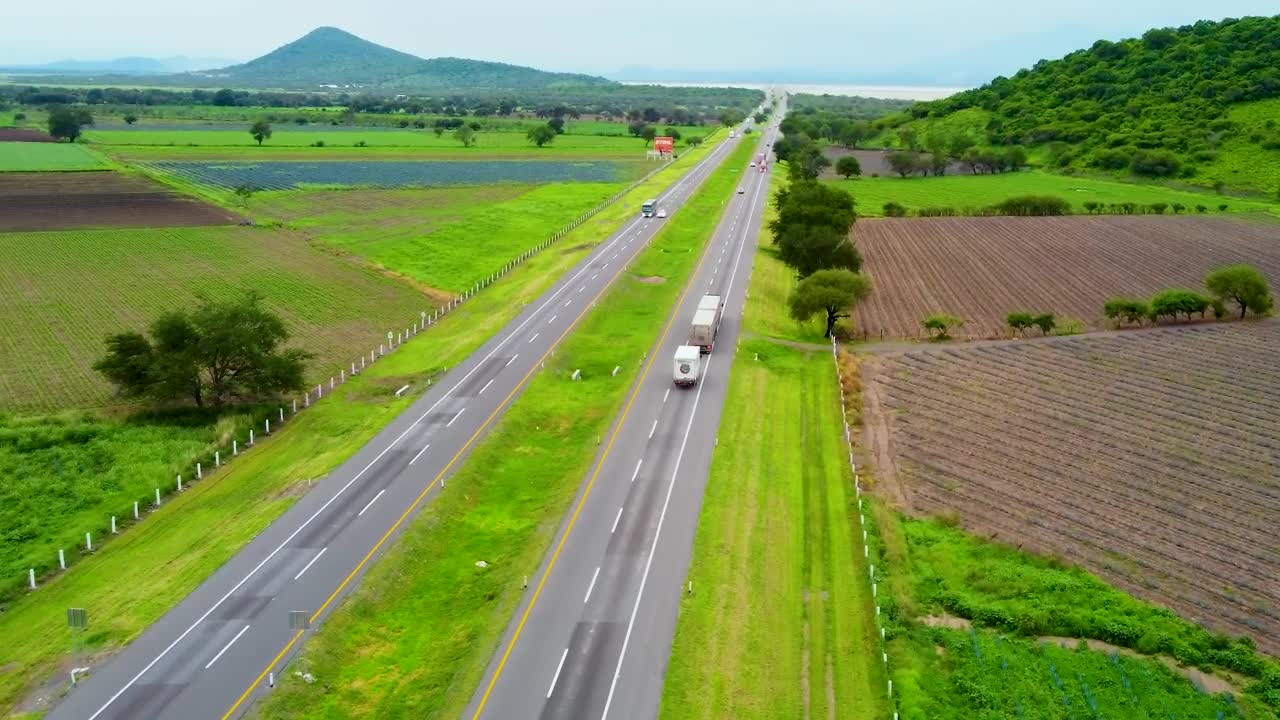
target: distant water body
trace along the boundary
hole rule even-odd
[[[792,83],[683,82],[662,81],[653,83],[639,82],[631,82],[623,83],[632,85],[655,84],[679,87],[740,87],[765,90],[771,88],[779,88],[794,93],[824,94],[910,100],[933,100],[946,97],[967,89],[956,87],[900,86],[853,85],[806,84]]]

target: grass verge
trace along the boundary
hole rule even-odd
[[[669,185],[715,145],[709,142],[651,178],[620,201],[459,308],[428,333],[406,345],[344,385],[322,402],[288,423],[250,453],[164,505],[135,528],[108,543],[68,572],[12,604],[0,617],[0,634],[11,639],[0,650],[0,707],[7,713],[22,712],[28,696],[66,669],[69,657],[64,614],[67,607],[86,607],[95,621],[85,640],[98,659],[133,640],[283,512],[306,487],[308,478],[321,477],[345,460],[413,401],[410,397],[395,399],[393,390],[410,381],[418,388],[427,377],[459,362],[515,316],[588,251],[634,214],[635,205]]]
[[[762,339],[744,340],[733,370],[696,536],[690,577],[698,591],[683,599],[664,688],[660,718],[881,718],[887,715],[883,666],[878,657],[874,610],[863,558],[856,555],[857,509],[841,426],[839,390],[821,330],[788,318],[785,301],[795,277],[770,248],[766,226],[755,261],[744,318],[745,330],[786,343],[814,343],[820,346],[809,351]]]
[[[372,567],[359,588],[339,607],[301,651],[308,670],[322,681],[310,685],[290,676],[254,711],[258,718],[457,718],[467,705],[523,592],[520,579],[534,573],[597,451],[596,440],[606,431],[641,366],[632,359],[642,357],[650,348],[719,218],[722,202],[730,196],[753,148],[743,143],[673,218],[561,347],[452,478],[448,489],[418,516],[384,558]],[[581,369],[582,381],[568,381],[573,369]],[[626,370],[614,378],[609,372],[619,364]],[[639,281],[660,276],[661,284]],[[477,560],[485,560],[489,567],[477,569]]]
[[[82,145],[63,143],[33,142],[2,142],[0,146],[0,172],[71,171],[106,170],[111,167],[104,158]]]

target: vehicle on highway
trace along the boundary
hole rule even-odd
[[[655,215],[657,199],[648,199],[642,205],[642,216],[646,218],[653,217]]]
[[[701,351],[697,346],[683,345],[677,348],[674,357],[673,378],[675,385],[682,387],[689,387],[695,385],[698,380],[700,372]]]
[[[737,190],[737,194],[744,194],[744,187],[740,186]]]
[[[657,218],[667,218],[667,212],[664,207],[657,211]]]
[[[731,130],[729,133],[729,138],[731,138],[731,139],[736,137],[736,132]]]
[[[757,166],[756,160],[755,162],[754,160],[749,163],[749,167],[754,168]]]
[[[689,340],[689,345],[697,346],[704,355],[712,352],[715,339],[718,333],[723,305],[719,295],[706,295],[701,298],[693,319]]]

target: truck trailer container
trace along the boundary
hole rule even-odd
[[[688,345],[697,346],[703,354],[712,353],[721,318],[722,303],[719,295],[706,295],[701,298],[693,319]]]
[[[696,384],[700,376],[701,350],[695,346],[682,345],[677,348],[674,356],[673,379],[675,385],[682,387],[689,387]]]

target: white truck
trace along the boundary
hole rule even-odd
[[[673,377],[675,385],[682,387],[689,387],[696,384],[700,376],[701,350],[695,346],[682,345],[677,348],[674,357]]]
[[[707,354],[712,352],[720,324],[722,307],[721,297],[717,295],[706,295],[701,298],[694,316],[688,344],[699,348],[701,353]]]

